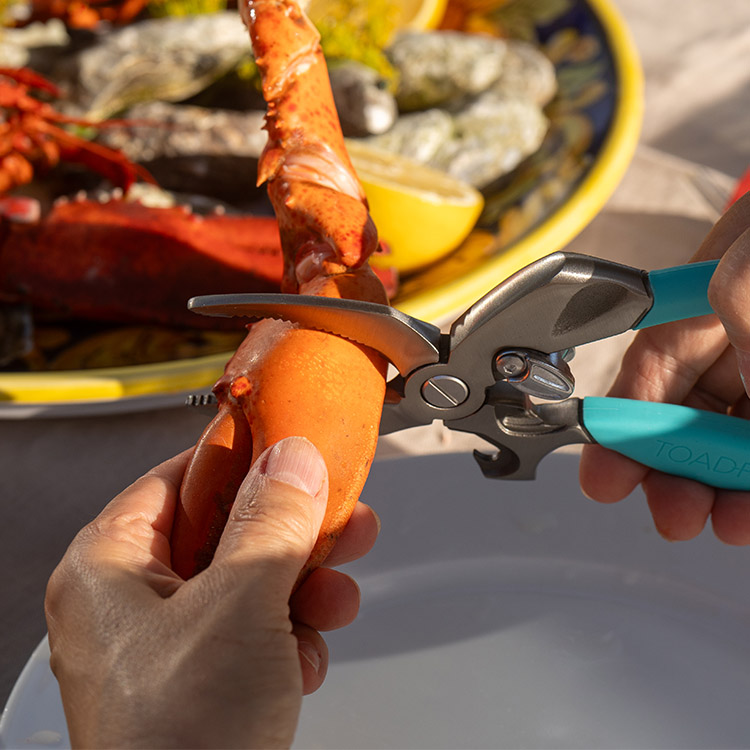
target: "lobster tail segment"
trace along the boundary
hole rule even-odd
[[[325,60],[319,44],[319,34],[294,0],[245,0],[241,5],[242,16],[249,29],[268,107],[266,122],[268,142],[259,164],[259,182],[268,181],[268,192],[278,218],[287,267],[306,266],[313,264],[319,274],[326,275],[361,266],[378,247],[377,233],[369,215],[363,191],[347,153],[331,89]],[[291,272],[286,275],[285,290],[296,291],[300,282]]]
[[[346,151],[330,85],[326,63],[319,42],[319,33],[294,0],[241,0],[241,15],[249,29],[256,61],[262,77],[263,94],[267,104],[268,147],[259,167],[259,182],[273,179],[287,161],[296,162],[298,149],[309,154],[311,150],[331,151],[349,174],[354,173]],[[362,198],[363,194],[355,179],[349,186],[355,197]]]

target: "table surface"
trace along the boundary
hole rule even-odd
[[[662,267],[687,261],[718,215],[720,202],[750,162],[750,131],[746,126],[750,105],[750,67],[746,64],[750,43],[750,4],[745,0],[718,0],[714,4],[692,0],[620,0],[618,4],[641,52],[645,74],[645,121],[637,154],[621,184],[598,217],[570,244],[569,249],[647,268]],[[208,414],[179,407],[142,413],[79,418],[0,422],[0,504],[1,522],[0,569],[5,570],[0,599],[0,702],[2,706],[29,654],[45,632],[43,600],[46,581],[75,533],[111,498],[150,467],[194,443],[208,419]],[[629,337],[625,336],[580,352],[574,366],[580,394],[593,395],[604,393]],[[468,449],[472,439],[427,427],[415,437],[390,436],[382,441],[377,455]]]

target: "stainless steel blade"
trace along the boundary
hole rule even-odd
[[[374,349],[379,352],[394,365],[402,376],[406,376],[419,367],[440,361],[441,330],[430,324],[407,315],[389,306],[360,301],[290,294],[229,294],[225,295],[209,295],[192,298],[187,305],[189,309],[199,314],[226,317],[240,316],[252,319],[273,318],[287,321],[341,336]]]

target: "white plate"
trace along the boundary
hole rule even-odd
[[[615,506],[600,506],[582,497],[577,487],[577,455],[569,453],[546,458],[536,482],[500,482],[483,479],[469,455],[443,455],[376,462],[364,496],[383,517],[382,537],[369,557],[350,566],[361,586],[363,602],[359,618],[350,628],[326,635],[332,652],[328,677],[321,691],[305,700],[295,745],[300,748],[567,748],[694,748],[749,747],[750,727],[747,700],[750,689],[750,549],[721,546],[708,532],[691,543],[669,544],[657,537],[640,493]],[[48,668],[46,644],[42,643],[21,675],[0,724],[0,746],[29,748],[66,746],[67,738],[56,686]]]

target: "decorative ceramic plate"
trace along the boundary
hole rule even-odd
[[[642,113],[642,78],[637,54],[625,24],[611,0],[536,0],[523,5],[526,15],[515,20],[526,34],[531,34],[556,65],[559,93],[546,110],[552,125],[539,151],[516,169],[498,192],[484,195],[487,203],[474,233],[454,252],[424,270],[404,278],[393,304],[408,314],[431,321],[441,321],[461,311],[521,267],[564,246],[596,215],[621,178],[637,145]],[[225,352],[156,364],[48,372],[0,373],[0,418],[73,415],[102,412],[146,409],[182,403],[186,392],[209,388],[221,373],[230,353]]]
[[[469,453],[376,461],[362,497],[382,516],[382,533],[371,554],[347,567],[362,588],[362,605],[358,619],[346,629],[325,634],[332,656],[323,688],[304,700],[295,746],[301,748],[650,748],[746,748],[750,731],[747,697],[750,692],[750,608],[749,549],[724,546],[708,532],[692,542],[671,544],[658,537],[640,491],[615,506],[602,506],[584,498],[578,488],[576,452],[545,458],[535,482],[503,482],[484,479]],[[0,723],[0,748],[69,748],[57,685],[49,669],[46,639],[37,648],[14,688]]]

